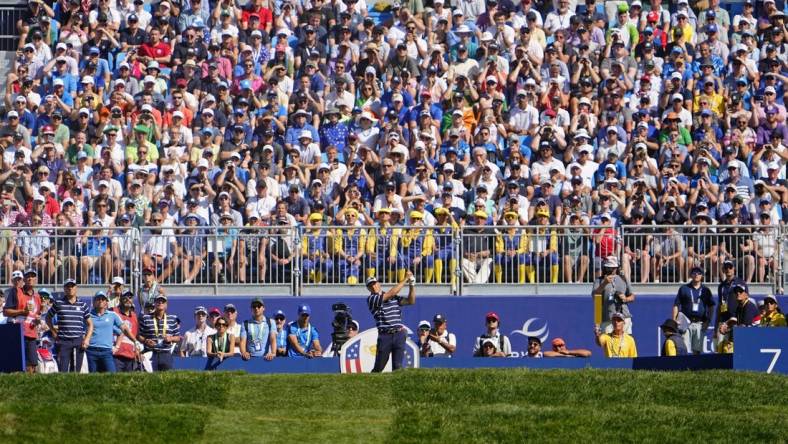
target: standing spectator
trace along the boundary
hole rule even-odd
[[[592,292],[593,295],[601,295],[602,299],[602,322],[599,327],[604,332],[608,334],[612,333],[614,325],[612,315],[618,313],[622,314],[624,322],[624,330],[630,335],[632,331],[632,322],[631,315],[628,305],[636,300],[629,283],[618,273],[619,261],[615,256],[610,256],[605,259],[603,264],[601,277],[596,278]]]
[[[674,301],[672,319],[678,321],[681,316],[683,323],[689,323],[683,335],[686,349],[695,354],[702,354],[709,323],[712,317],[714,303],[710,289],[703,284],[704,270],[699,267],[695,267],[690,271],[691,281],[680,288]]]
[[[451,357],[455,351],[457,346],[456,334],[450,333],[447,328],[447,321],[444,315],[438,313],[433,318],[434,328],[428,332],[428,343],[430,356],[445,357]]]
[[[117,339],[113,348],[113,353],[116,370],[122,372],[136,371],[141,360],[140,353],[142,345],[136,340],[139,332],[139,323],[137,314],[134,305],[134,294],[130,291],[125,291],[121,297],[119,306],[115,307],[114,310],[124,324],[132,334],[133,338],[131,339],[124,335],[118,335]]]
[[[473,356],[489,356],[485,347],[486,342],[492,342],[495,352],[492,356],[508,357],[511,356],[511,344],[508,337],[499,331],[500,323],[500,318],[496,312],[488,312],[485,317],[486,323],[486,329],[485,333],[476,338],[473,348]]]
[[[309,321],[311,314],[311,308],[307,305],[300,305],[298,309],[298,319],[288,324],[288,356],[294,358],[309,358],[319,357],[323,354],[319,339],[319,334],[316,328],[312,326]]]
[[[173,369],[173,354],[175,346],[181,341],[180,326],[177,316],[167,313],[168,299],[163,295],[157,295],[154,300],[154,309],[152,313],[143,315],[140,324],[140,331],[137,339],[144,344],[146,351],[152,352],[151,359],[152,371],[165,371]]]
[[[34,270],[27,270],[24,274],[24,284],[8,290],[3,312],[4,316],[14,319],[14,323],[21,324],[23,329],[25,361],[27,365],[26,371],[33,374],[38,363],[37,346],[37,330],[41,320],[41,313],[42,301],[35,289],[37,274]]]
[[[665,338],[661,351],[661,356],[682,356],[687,355],[688,352],[685,340],[678,332],[679,326],[677,322],[673,319],[666,319],[660,327]]]
[[[62,297],[55,300],[46,317],[46,322],[49,327],[55,343],[56,353],[59,371],[64,373],[69,372],[78,373],[82,366],[84,352],[83,341],[86,337],[86,332],[91,324],[90,311],[88,304],[78,298],[76,281],[72,279],[67,279],[64,284],[64,293]],[[54,322],[56,317],[56,325]]]
[[[759,325],[761,327],[787,327],[786,318],[778,305],[777,299],[772,295],[768,295],[763,298],[764,308],[764,312],[761,317]]]
[[[276,355],[276,326],[275,321],[265,316],[265,306],[263,300],[259,298],[254,298],[251,303],[252,319],[244,321],[241,328],[240,337],[240,344],[241,356],[243,360],[248,360],[254,357],[261,357],[268,361],[272,360]]]
[[[595,338],[597,345],[603,348],[605,357],[612,358],[637,358],[637,350],[634,338],[629,334],[625,332],[625,316],[621,313],[615,313],[610,316],[612,323],[612,329],[611,333],[603,333],[599,326],[595,330]]]
[[[185,334],[180,344],[179,351],[181,357],[207,357],[206,346],[208,337],[216,333],[216,329],[207,324],[208,313],[204,306],[197,306],[194,310],[195,325],[193,329],[188,330]]]

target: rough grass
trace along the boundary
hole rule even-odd
[[[193,373],[102,375],[0,375],[0,443],[203,443],[303,442],[308,443],[400,443],[640,442],[678,443],[697,442],[756,442],[785,443],[788,430],[788,376],[720,371],[672,373],[592,370],[447,370],[423,369],[384,375],[249,375],[241,373]]]

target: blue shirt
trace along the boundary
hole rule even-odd
[[[90,318],[93,323],[93,333],[90,339],[89,347],[97,348],[112,349],[114,342],[114,334],[115,328],[120,329],[123,324],[119,316],[114,311],[106,311],[100,316],[94,309],[90,313]]]
[[[689,284],[685,284],[679,289],[674,302],[674,306],[678,307],[680,312],[686,316],[691,320],[699,318],[707,322],[711,320],[707,316],[707,309],[715,305],[710,289],[703,284],[697,289]]]
[[[274,319],[269,318],[265,324],[265,318],[259,322],[253,319],[245,321],[241,327],[240,338],[247,338],[246,347],[246,351],[255,357],[261,357],[265,355],[270,348],[270,332],[276,332],[276,327]]]
[[[297,320],[292,322],[287,326],[288,336],[293,335],[295,336],[298,343],[304,350],[306,352],[314,350],[313,343],[315,340],[319,340],[319,335],[317,330],[310,324],[304,328],[299,327]],[[305,356],[293,349],[288,340],[288,356],[295,358],[302,358]]]

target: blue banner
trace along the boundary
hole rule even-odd
[[[779,373],[788,374],[788,328],[781,328],[735,328],[734,333],[734,369],[771,373]]]
[[[527,351],[527,336],[539,336],[548,350],[552,339],[560,337],[566,341],[568,348],[587,348],[596,355],[602,353],[594,342],[593,306],[591,295],[543,296],[490,296],[466,297],[417,297],[417,305],[403,307],[403,315],[407,326],[415,331],[420,320],[432,321],[435,314],[442,313],[448,319],[448,330],[457,336],[457,357],[471,357],[475,339],[485,331],[485,314],[493,310],[501,317],[501,329],[510,339],[515,356],[522,356]],[[374,327],[374,321],[366,306],[366,299],[361,296],[337,296],[316,297],[265,297],[267,316],[272,317],[278,308],[283,310],[290,321],[296,318],[298,304],[309,304],[312,309],[312,323],[319,331],[321,345],[325,348],[330,341],[332,314],[331,305],[340,301],[346,303],[352,310],[353,317],[360,323],[362,331]],[[633,335],[637,342],[639,356],[658,356],[663,338],[658,327],[671,313],[674,296],[638,295],[636,301],[629,306],[633,317]],[[226,303],[234,303],[239,311],[238,322],[250,317],[250,298],[230,297],[169,297],[169,311],[178,315],[182,321],[182,332],[194,327],[193,308],[198,305],[222,309]],[[703,350],[710,353],[713,349],[710,330]]]

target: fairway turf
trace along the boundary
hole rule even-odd
[[[497,369],[493,370],[450,370],[422,369],[382,375],[251,375],[240,373],[195,373],[88,375],[0,375],[0,443],[261,443],[265,442],[334,443],[417,443],[627,442],[685,443],[690,442],[746,442],[785,443],[788,430],[788,376],[722,371],[667,373],[638,371]]]

